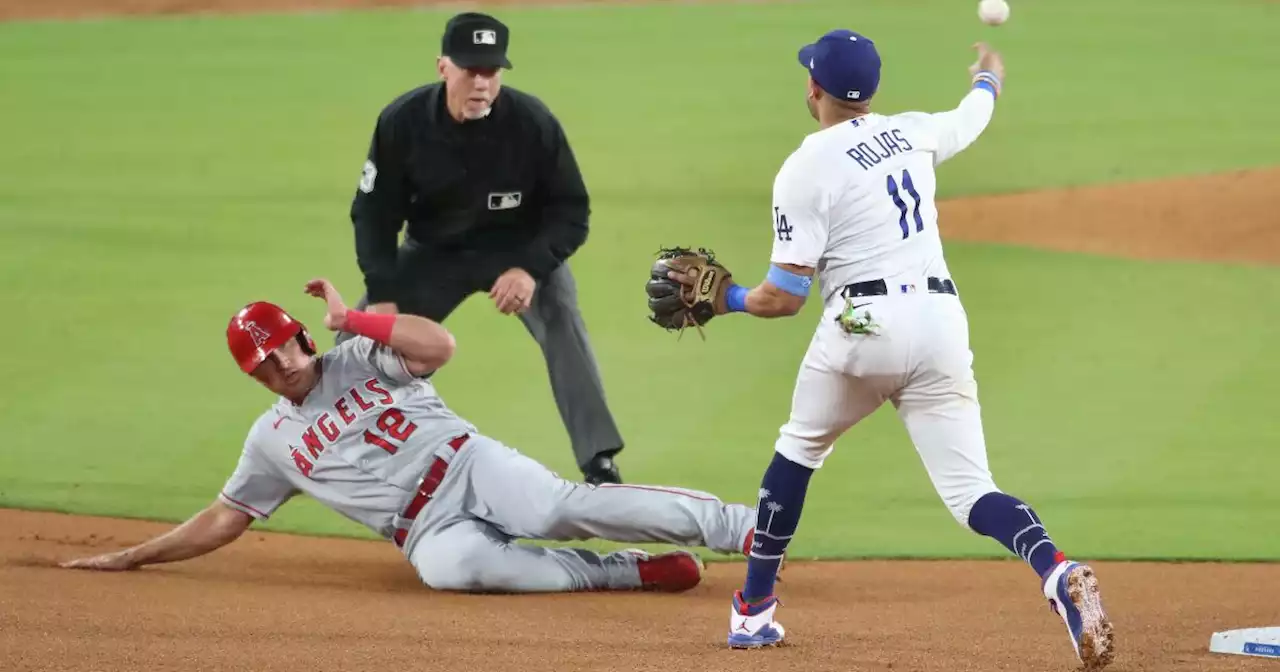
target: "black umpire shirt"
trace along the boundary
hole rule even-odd
[[[407,220],[409,238],[441,257],[468,252],[494,277],[512,267],[522,268],[540,283],[584,243],[588,232],[589,198],[579,169],[560,123],[538,98],[504,85],[486,117],[458,123],[446,109],[444,84],[438,81],[404,93],[385,107],[379,115],[359,186],[350,210],[355,233],[357,262],[364,275],[369,304],[397,301],[397,286],[412,276],[401,278],[397,269],[398,233]]]

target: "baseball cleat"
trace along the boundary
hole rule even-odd
[[[735,649],[748,649],[782,645],[785,633],[783,626],[775,621],[773,617],[779,603],[776,596],[771,596],[762,601],[753,604],[745,601],[741,590],[734,591],[730,623],[730,629],[727,641],[729,647]]]
[[[1103,608],[1097,580],[1091,566],[1063,560],[1045,578],[1043,591],[1053,611],[1061,617],[1066,625],[1075,651],[1085,670],[1101,670],[1114,660],[1114,638],[1112,625]]]
[[[609,455],[600,454],[592,458],[582,469],[585,483],[595,485],[606,483],[615,484],[621,484],[622,480],[617,465]]]
[[[643,590],[662,592],[682,592],[692,589],[700,583],[704,566],[700,558],[692,552],[680,550],[654,555],[638,549],[627,549],[638,557],[637,566]]]

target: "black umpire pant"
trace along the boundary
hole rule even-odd
[[[543,351],[554,397],[578,464],[582,468],[598,454],[613,455],[620,451],[624,444],[606,402],[603,384],[577,303],[576,284],[567,264],[563,264],[537,285],[529,308],[518,316]],[[398,253],[397,264],[401,277],[410,278],[410,286],[402,288],[397,307],[400,312],[422,316],[441,323],[472,294],[481,291],[488,292],[497,278],[507,268],[495,269],[491,260],[484,252],[459,252],[435,253],[407,238]],[[363,309],[368,306],[367,296],[362,296],[356,309]],[[341,331],[337,339],[338,344],[352,336]]]

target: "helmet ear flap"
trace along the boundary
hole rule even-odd
[[[314,341],[307,330],[303,328],[296,334],[296,338],[299,344],[308,355],[317,355],[317,349]]]

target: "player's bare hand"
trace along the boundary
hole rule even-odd
[[[978,57],[974,64],[969,67],[971,76],[985,70],[994,74],[1003,82],[1005,78],[1005,70],[1001,54],[984,42],[978,42],[972,46],[978,52]]]
[[[687,271],[668,271],[667,275],[669,279],[676,281],[689,288],[693,288],[696,284],[698,279],[697,271],[692,269]]]
[[[522,313],[530,307],[536,286],[536,282],[529,273],[520,268],[512,268],[503,273],[494,284],[488,296],[493,299],[498,310],[504,314]]]
[[[60,563],[59,567],[71,569],[82,569],[102,571],[128,571],[136,568],[127,550],[90,557],[71,560]]]
[[[323,278],[318,278],[307,282],[305,289],[306,293],[314,297],[321,298],[326,301],[328,309],[323,321],[325,327],[336,332],[345,327],[348,308],[343,301],[341,296],[331,282]]]

